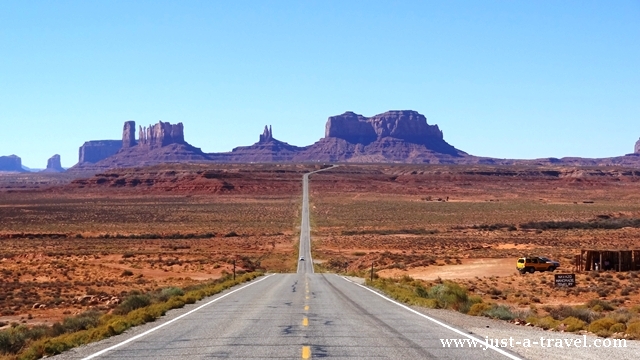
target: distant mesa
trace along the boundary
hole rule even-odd
[[[0,156],[0,171],[13,172],[23,172],[25,171],[22,166],[21,158],[15,155],[10,155],[8,156]]]
[[[640,154],[640,139],[635,143],[634,152],[634,153],[639,154]]]
[[[375,142],[383,142],[387,139],[400,140],[388,142],[398,145],[403,143],[424,145],[425,149],[444,154],[456,156],[467,155],[444,141],[443,134],[437,125],[429,125],[425,116],[415,111],[407,110],[397,110],[383,113],[368,118],[352,112],[347,112],[341,115],[329,117],[325,129],[325,138],[340,138],[352,144],[370,145]]]
[[[65,172],[64,168],[62,168],[61,163],[61,159],[60,155],[56,154],[54,155],[48,159],[46,169],[41,172]]]
[[[79,149],[79,157],[78,164],[93,164],[105,159],[117,153],[122,147],[122,140],[96,140],[94,141],[86,141]]]

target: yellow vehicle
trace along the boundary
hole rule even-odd
[[[533,273],[536,271],[553,271],[560,266],[558,262],[547,259],[549,258],[539,257],[522,257],[517,260],[516,268],[522,275],[526,272]]]

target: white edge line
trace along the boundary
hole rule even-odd
[[[177,317],[162,324],[137,335],[117,344],[102,350],[86,357],[82,360],[86,360],[94,358],[128,343],[136,340],[157,330],[178,320],[207,306],[232,294],[248,287],[256,284],[276,274],[272,274],[266,276],[259,280],[248,284],[240,288],[227,293],[212,300],[188,312]]]
[[[365,286],[350,280],[344,277],[340,276],[339,277],[345,280],[363,288],[382,298],[399,306],[413,313],[418,315],[439,325],[456,333],[464,336],[472,340],[481,343],[484,342],[466,333],[448,325],[440,321],[419,312],[411,308],[373,290]],[[523,360],[523,359],[507,352],[501,349],[495,347],[485,342],[483,345],[511,359],[516,360]]]

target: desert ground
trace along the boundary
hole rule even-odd
[[[581,304],[596,298],[631,307],[640,303],[640,280],[637,272],[577,273],[577,287],[567,289],[554,287],[553,274],[548,272],[520,275],[515,269],[517,257],[526,256],[545,256],[560,262],[561,266],[555,273],[574,273],[574,259],[581,249],[640,249],[640,229],[625,225],[640,217],[640,174],[630,169],[604,168],[453,166],[420,166],[402,165],[382,167],[360,165],[322,172],[312,177],[312,222],[315,257],[322,260],[320,267],[329,271],[353,272],[365,276],[373,264],[377,277],[410,277],[424,280],[430,285],[445,279],[454,280],[486,300],[521,308],[533,305]],[[547,228],[548,222],[588,225],[583,228]],[[612,229],[597,228],[601,223],[620,224]]]
[[[301,194],[301,175],[325,165],[206,165],[169,165],[109,171],[101,174],[48,177],[7,176],[0,180],[0,310],[0,326],[18,322],[30,324],[47,323],[94,308],[107,312],[128,294],[170,286],[186,286],[232,272],[234,261],[238,272],[260,269],[276,273],[295,270]],[[516,258],[527,255],[547,256],[562,263],[558,272],[572,272],[573,257],[582,249],[640,249],[640,229],[628,225],[615,228],[547,228],[543,222],[566,221],[589,224],[605,221],[616,224],[640,218],[640,171],[613,167],[599,168],[432,165],[369,165],[348,164],[311,176],[312,248],[318,271],[332,271],[366,276],[373,263],[377,277],[410,277],[432,283],[451,278],[485,299],[515,306],[578,304],[596,298],[631,307],[640,303],[640,281],[636,272],[578,273],[578,287],[567,289],[554,288],[552,273],[518,274],[515,270]]]

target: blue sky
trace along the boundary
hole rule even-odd
[[[18,154],[27,167],[44,167],[47,158],[58,152],[67,167],[76,163],[78,147],[88,140],[120,138],[124,120],[134,120],[142,126],[161,121],[184,122],[186,140],[208,152],[230,151],[233,147],[255,143],[265,124],[273,125],[274,137],[295,145],[308,145],[323,137],[327,117],[349,111],[369,116],[393,109],[413,109],[425,115],[430,123],[439,125],[449,143],[474,155],[509,158],[561,157],[565,156],[606,157],[630,153],[640,134],[640,1],[154,1],[0,1],[0,155]]]

